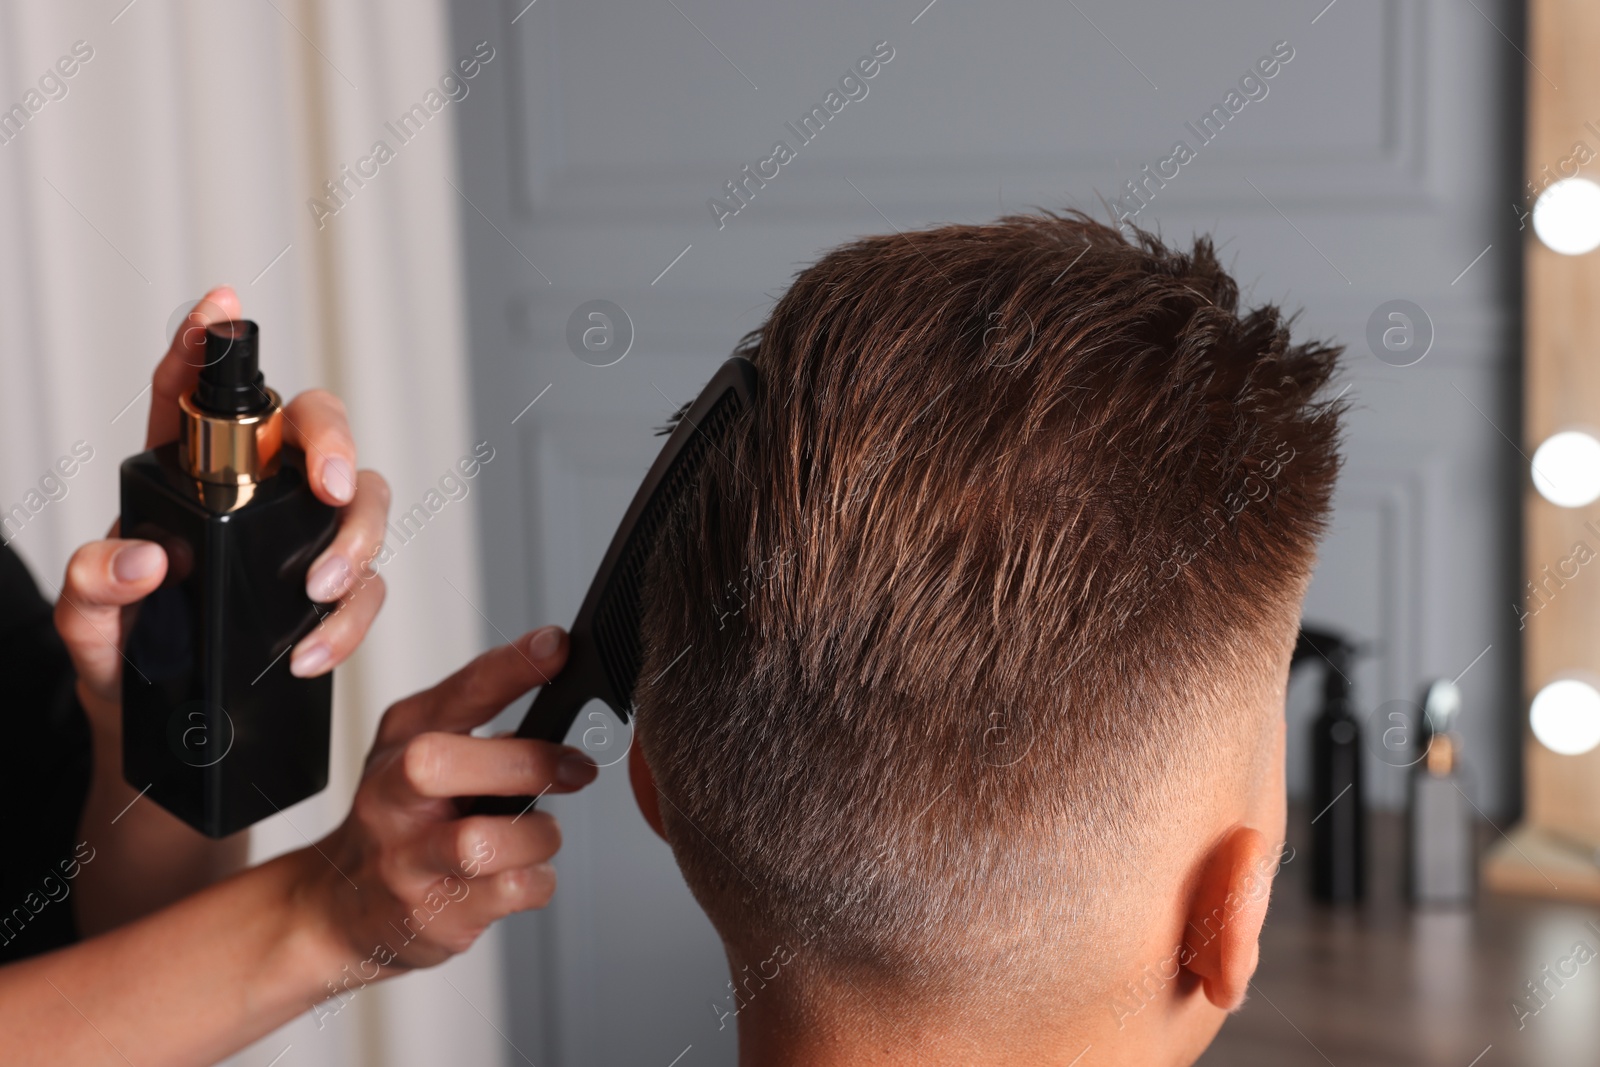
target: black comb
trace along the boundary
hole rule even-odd
[[[720,450],[737,418],[754,407],[757,379],[755,365],[742,357],[727,359],[680,419],[646,476],[614,535],[571,628],[568,659],[561,672],[537,692],[515,736],[561,743],[581,710],[592,698],[604,701],[624,724],[629,721],[643,654],[640,637],[641,587],[649,559],[662,525],[678,502],[696,485],[705,458],[712,449]],[[471,808],[479,814],[517,814],[531,807],[534,797],[478,797]]]

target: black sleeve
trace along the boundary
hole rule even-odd
[[[25,565],[9,547],[0,546],[0,965],[74,943],[77,931],[69,898],[79,865],[75,860],[78,826],[90,782],[91,754],[88,722],[76,699],[71,662],[53,624],[51,606],[41,596]]]

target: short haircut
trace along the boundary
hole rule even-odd
[[[1335,346],[1290,342],[1289,322],[1271,305],[1241,313],[1238,288],[1204,237],[1185,255],[1145,231],[1120,232],[1078,213],[1046,213],[854,240],[803,271],[739,349],[760,371],[758,402],[709,459],[701,486],[668,521],[646,577],[638,740],[657,781],[666,833],[689,885],[725,940],[762,956],[780,946],[820,967],[929,992],[988,976],[1106,925],[1118,894],[1104,873],[1156,833],[1163,783],[1185,773],[1199,789],[1221,778],[1240,730],[1223,709],[1290,641],[1339,468],[1339,401],[1321,397],[1340,356]]]

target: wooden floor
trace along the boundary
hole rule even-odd
[[[1305,864],[1291,861],[1281,871],[1263,937],[1261,960],[1248,1004],[1226,1026],[1200,1063],[1204,1067],[1513,1067],[1587,1067],[1600,1064],[1600,933],[1586,925],[1592,920],[1600,927],[1600,908],[1484,894],[1470,910],[1416,912],[1405,903],[1401,890],[1401,825],[1397,816],[1380,814],[1372,822],[1370,899],[1359,909],[1329,910],[1308,899]],[[1537,1007],[1522,987],[1548,965],[1555,974],[1565,958],[1567,972],[1577,971],[1549,996],[1543,1010],[1519,1023],[1512,998]],[[1291,844],[1306,841],[1303,812],[1291,821]],[[1569,959],[1579,941],[1597,954],[1585,965]]]

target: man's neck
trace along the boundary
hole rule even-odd
[[[947,1013],[920,1021],[901,1017],[892,1004],[873,1004],[874,997],[861,993],[829,1012],[809,1006],[802,1010],[770,986],[744,1003],[738,1014],[740,1067],[980,1067],[1101,1067],[1108,1064],[1138,1064],[1143,1067],[1164,1062],[1161,1053],[1136,1032],[1104,1033],[1050,1019],[1044,1002],[1037,1012],[1015,1010],[999,1013]]]

